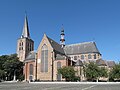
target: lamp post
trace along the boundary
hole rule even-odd
[[[7,81],[7,72],[5,70],[5,81]]]
[[[16,81],[16,70],[14,68],[14,74],[13,81]]]

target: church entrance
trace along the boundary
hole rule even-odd
[[[61,81],[61,79],[62,75],[61,74],[57,74],[57,81]]]
[[[29,80],[32,81],[33,81],[33,64],[30,64],[29,67]]]
[[[30,75],[29,78],[30,81],[33,81],[33,75]]]

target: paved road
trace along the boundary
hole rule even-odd
[[[0,83],[0,90],[120,90],[120,84],[37,84],[23,83],[9,83],[3,82],[5,83]]]

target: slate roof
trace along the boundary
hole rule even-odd
[[[111,61],[99,59],[100,60],[96,60],[96,64],[100,66],[109,66],[107,67],[111,68],[115,66],[115,62],[113,61]]]
[[[95,43],[96,42],[83,42],[85,43],[80,43],[76,44],[66,45],[64,49],[66,54],[69,55],[79,54],[92,53],[100,53]]]
[[[106,61],[101,59],[97,60],[96,59],[96,64],[99,66],[107,66]]]
[[[63,49],[60,44],[59,44],[47,36],[48,39],[50,43],[54,50],[62,54],[65,54]]]
[[[83,66],[83,62],[81,60],[77,60],[75,64],[75,66]]]
[[[35,54],[37,54],[33,51],[29,52],[29,53],[26,58],[25,61],[29,61],[33,60],[34,62],[35,58]]]
[[[30,36],[28,24],[27,16],[25,16],[25,18],[23,30],[21,38],[29,38],[30,40]]]
[[[56,56],[56,60],[65,60],[65,55],[57,54]]]
[[[113,61],[107,61],[107,64],[109,68],[111,68],[115,66],[115,62]]]

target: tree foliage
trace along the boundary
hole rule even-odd
[[[91,62],[91,63],[87,65],[85,70],[87,79],[90,80],[95,80],[99,77],[99,73],[97,72],[99,72],[99,68],[98,67],[95,63]]]
[[[108,77],[108,70],[104,67],[99,68],[100,72],[99,70],[99,77]]]
[[[3,74],[2,75],[4,76],[2,76],[5,81],[6,78],[7,76],[7,80],[13,80],[13,76],[16,75],[16,77],[18,80],[20,76],[23,75],[23,62],[20,62],[18,59],[16,54],[11,54],[13,55],[6,55],[0,56],[0,69],[2,70],[0,70]]]
[[[85,71],[87,79],[92,81],[95,80],[99,79],[99,77],[107,77],[108,76],[107,71],[108,70],[103,67],[98,67],[98,65],[93,62],[90,62],[86,67]]]
[[[114,80],[116,79],[117,81],[117,79],[120,80],[120,64],[116,65],[115,65],[111,71],[109,75],[110,78]]]
[[[65,78],[67,82],[68,81],[74,81],[75,78],[76,80],[75,72],[76,72],[73,67],[67,66],[69,67],[66,66],[64,67],[63,67],[59,69],[58,70],[58,74],[62,74],[62,78]]]

